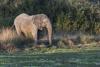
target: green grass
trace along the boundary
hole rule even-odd
[[[26,51],[28,50],[24,51],[26,50],[19,52],[17,52],[13,54],[4,53],[0,53],[0,67],[100,67],[100,47],[94,47],[92,48],[83,48],[67,49],[63,49],[59,48],[59,49],[48,48],[44,48],[32,50]]]

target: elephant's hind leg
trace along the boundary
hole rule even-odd
[[[21,35],[21,29],[19,28],[20,27],[15,25],[16,31],[19,36]]]

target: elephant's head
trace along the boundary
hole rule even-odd
[[[36,14],[38,15],[33,15],[33,22],[37,27],[39,30],[43,30],[41,29],[46,28],[48,32],[48,36],[49,44],[53,43],[52,42],[52,25],[49,18],[44,14]]]

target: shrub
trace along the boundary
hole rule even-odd
[[[88,44],[94,41],[94,36],[90,35],[81,35],[80,38],[81,43],[86,44]]]

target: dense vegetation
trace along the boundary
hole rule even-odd
[[[14,18],[18,15],[24,12],[24,13],[33,14],[43,13],[47,14],[50,18],[52,22],[53,26],[53,27],[55,30],[56,31],[64,31],[68,32],[77,31],[87,32],[96,33],[100,33],[100,3],[99,5],[100,1],[98,0],[0,0],[0,24],[1,28],[3,26],[11,26],[13,23]]]

